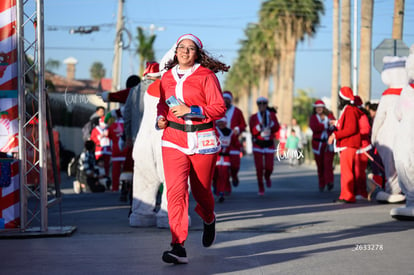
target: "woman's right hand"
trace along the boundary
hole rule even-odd
[[[164,117],[160,117],[162,118],[159,118],[157,122],[158,128],[163,129],[164,129],[168,126],[168,122]]]

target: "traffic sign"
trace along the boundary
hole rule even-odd
[[[409,49],[402,40],[390,39],[384,39],[374,50],[374,66],[380,74],[382,72],[383,68],[383,57],[386,56],[408,56],[409,54]]]

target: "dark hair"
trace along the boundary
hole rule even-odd
[[[128,77],[126,81],[126,88],[131,88],[136,86],[141,82],[141,78],[137,75],[132,75]]]
[[[341,111],[346,105],[350,105],[355,106],[355,104],[350,102],[350,101],[344,99],[340,97],[339,96],[338,107]]]
[[[96,108],[96,112],[97,111],[101,109],[105,111],[105,108],[102,106],[97,106]]]
[[[373,111],[377,111],[378,105],[378,103],[370,103],[369,109]]]
[[[87,140],[86,142],[85,140],[84,146],[87,151],[93,151],[95,148],[95,143],[91,140]]]
[[[230,67],[214,58],[210,57],[206,51],[197,47],[197,57],[195,61],[195,62],[200,64],[202,66],[209,69],[215,73],[220,72],[220,71],[227,72],[228,71]],[[169,70],[179,63],[178,62],[176,55],[174,55],[174,58],[168,62],[167,63],[165,67],[168,71]]]

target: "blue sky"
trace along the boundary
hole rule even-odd
[[[146,28],[153,24],[157,27],[164,27],[163,31],[156,31],[157,37],[155,43],[156,58],[160,59],[181,34],[192,33],[201,38],[206,50],[230,66],[236,58],[240,40],[245,38],[244,31],[249,23],[258,22],[258,14],[262,0],[182,0],[178,1],[164,0],[125,0],[124,8],[125,26],[133,36],[130,49],[123,52],[121,84],[131,73],[138,73],[138,57],[132,52],[136,47],[136,28],[140,26]],[[51,59],[59,60],[62,64],[57,73],[63,75],[67,74],[63,60],[69,57],[75,57],[78,61],[75,77],[81,79],[90,77],[89,69],[94,61],[102,62],[106,70],[106,77],[111,77],[118,0],[44,0],[45,30],[45,60]],[[332,47],[332,0],[325,0],[325,14],[322,18],[321,25],[315,37],[304,41],[298,45],[295,81],[295,89],[303,89],[311,91],[317,97],[330,96]],[[383,39],[392,37],[393,0],[376,0],[374,6],[373,48],[377,47]],[[409,27],[414,25],[414,4],[407,0],[405,6],[404,36],[403,40],[408,47],[414,43],[414,29]],[[385,87],[382,83],[378,72],[373,67],[372,76],[372,98],[379,98]],[[100,25],[100,31],[89,34],[69,34],[70,27],[87,26]],[[222,82],[225,76],[219,74],[219,78]]]

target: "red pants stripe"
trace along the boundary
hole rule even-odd
[[[269,153],[253,152],[254,154],[254,158],[258,183],[259,192],[264,192],[264,188],[263,177],[264,175],[265,179],[270,179],[271,174],[272,174],[274,166],[274,153]]]
[[[365,153],[361,153],[356,155],[355,172],[356,181],[355,190],[355,195],[360,195],[367,199],[368,196],[367,191],[367,187],[366,170],[368,163],[368,157]]]
[[[340,152],[341,179],[341,192],[339,198],[351,202],[355,202],[355,196],[354,189],[356,184],[355,169],[356,157],[356,153],[357,149],[353,148],[347,148]]]
[[[314,154],[315,161],[317,166],[317,170],[319,183],[319,188],[323,188],[328,184],[332,183],[333,185],[334,180],[333,167],[334,153],[332,152],[325,151],[325,149],[327,145],[325,144],[326,145],[322,145],[320,154]]]
[[[238,179],[238,174],[240,167],[241,160],[240,155],[241,154],[234,154],[230,155],[230,159],[231,167],[230,165],[231,175],[232,179]]]
[[[112,191],[119,191],[120,180],[120,176],[122,171],[122,166],[124,162],[125,161],[113,161],[112,164]]]
[[[215,219],[214,208],[214,198],[211,187],[213,175],[217,158],[217,154],[200,155],[202,154],[187,155],[176,149],[164,147],[162,149],[163,161],[167,190],[168,212],[170,229],[172,236],[172,244],[179,243],[183,244],[188,236],[188,214],[189,200],[188,177],[190,180],[191,191],[197,204],[195,208],[196,213],[207,223],[211,223]]]

